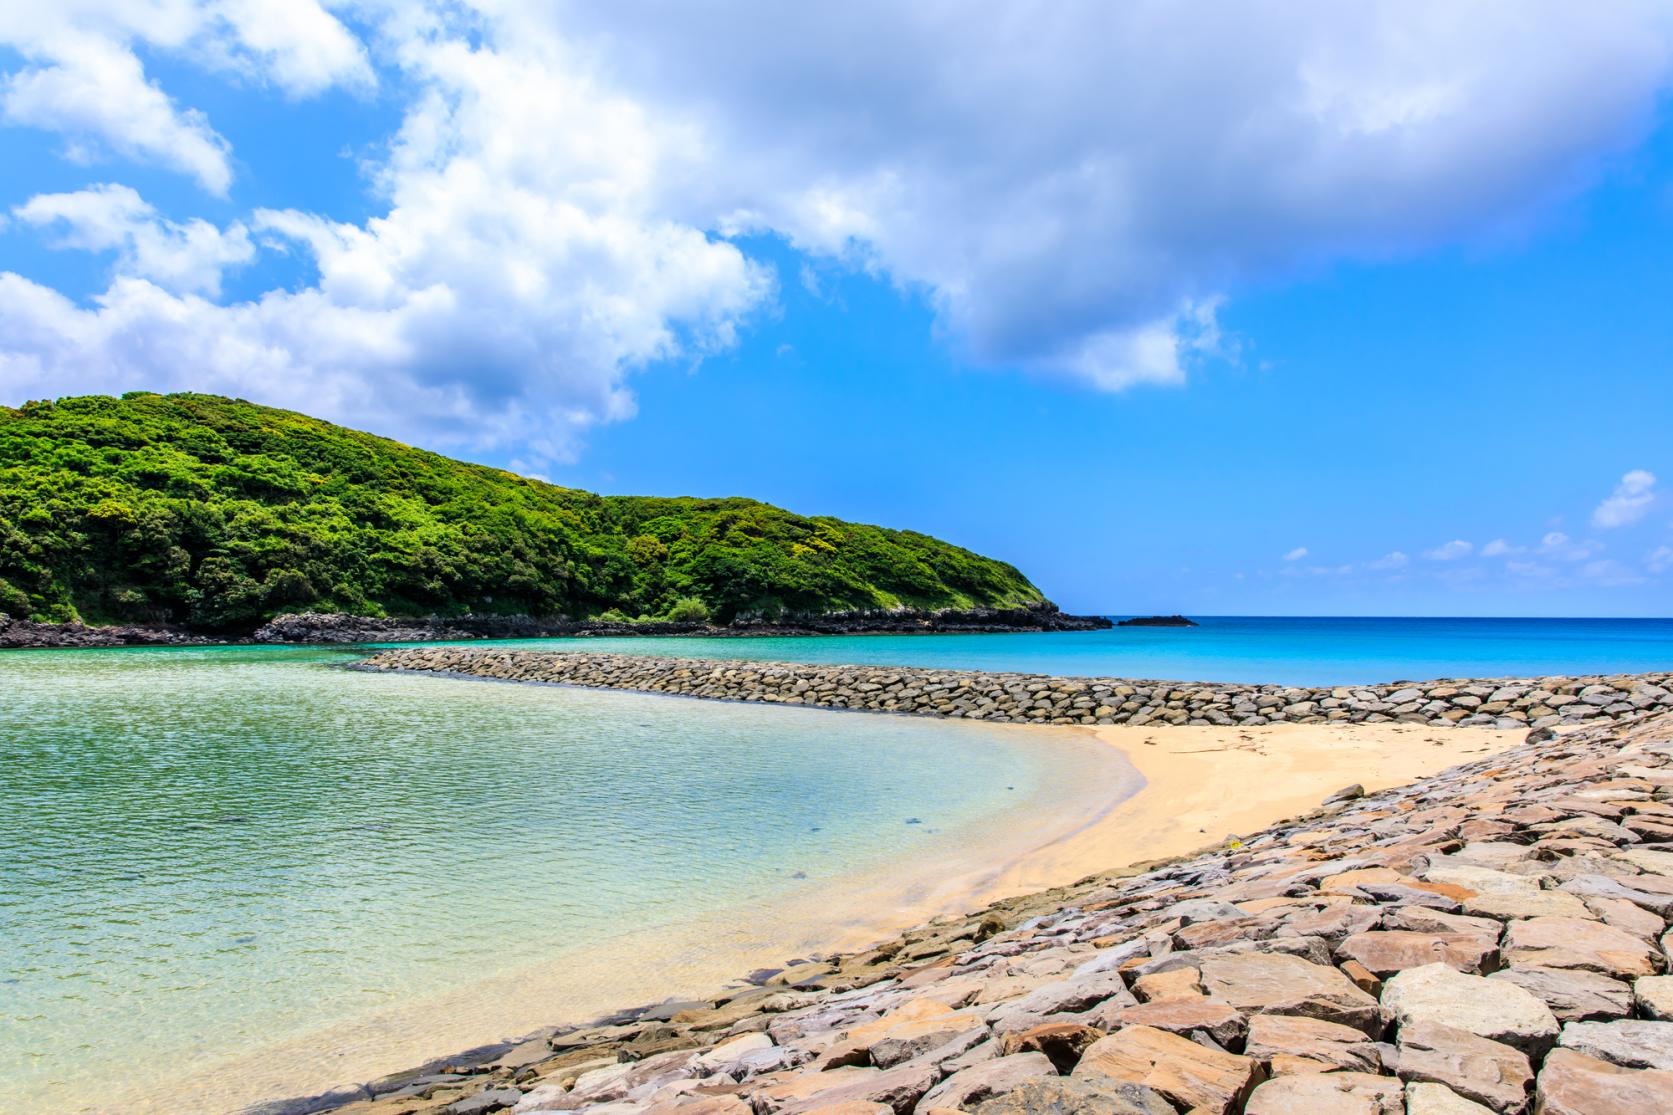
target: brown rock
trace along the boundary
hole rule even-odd
[[[1404,1115],[1404,1087],[1394,1079],[1358,1072],[1332,1072],[1283,1076],[1267,1081],[1254,1090],[1245,1108],[1245,1115]]]
[[[1643,1115],[1673,1111],[1673,1071],[1624,1069],[1571,1050],[1559,1048],[1551,1052],[1545,1060],[1538,1078],[1535,1110],[1537,1115]]]
[[[1093,1027],[1077,1023],[1063,1022],[1043,1024],[1024,1031],[1005,1035],[1001,1043],[1002,1052],[1006,1055],[1027,1052],[1043,1053],[1061,1073],[1068,1073],[1078,1061],[1086,1048],[1104,1036],[1104,1032]]]
[[[1509,964],[1586,970],[1628,979],[1655,974],[1659,969],[1660,958],[1653,946],[1638,937],[1600,922],[1563,917],[1536,917],[1509,923],[1505,939],[1505,958]]]
[[[1133,1026],[1098,1041],[1086,1050],[1072,1075],[1075,1079],[1125,1081],[1150,1087],[1180,1107],[1222,1114],[1237,1110],[1264,1075],[1259,1063],[1250,1058],[1211,1050],[1188,1039],[1148,1027]]]
[[[887,1070],[864,1067],[845,1067],[822,1072],[802,1072],[784,1081],[754,1090],[749,1098],[758,1115],[803,1115],[822,1106],[855,1101],[870,1101],[884,1104],[898,1112],[908,1111],[939,1080],[940,1072],[932,1065],[910,1063]]]
[[[1342,1070],[1376,1072],[1382,1067],[1376,1045],[1357,1029],[1306,1017],[1278,1015],[1255,1015],[1250,1018],[1244,1054],[1266,1063],[1270,1074],[1277,1075],[1282,1072]]]
[[[1535,1076],[1526,1055],[1511,1047],[1459,1029],[1428,1023],[1416,1023],[1402,1026],[1392,1070],[1403,1080],[1444,1084],[1459,1095],[1502,1113],[1522,1111]]]
[[[1337,950],[1338,959],[1352,959],[1377,976],[1386,977],[1403,970],[1438,962],[1467,973],[1479,973],[1496,959],[1498,951],[1496,939],[1470,934],[1444,933],[1423,933],[1400,930],[1380,930],[1354,934],[1345,939]]]
[[[1025,1052],[995,1059],[960,1070],[939,1083],[923,1096],[918,1106],[925,1109],[940,1107],[964,1110],[985,1100],[1010,1091],[1029,1080],[1057,1076],[1057,1069],[1043,1053]]]
[[[1244,1013],[1295,1014],[1350,1025],[1374,1036],[1382,1024],[1376,1001],[1335,968],[1314,964],[1294,956],[1262,953],[1242,953],[1207,957],[1201,965],[1204,990]]]
[[[1199,1031],[1205,1032],[1221,1045],[1226,1046],[1241,1041],[1246,1029],[1243,1016],[1225,1002],[1202,996],[1157,1001],[1123,1009],[1113,1015],[1111,1021],[1117,1026],[1139,1025],[1152,1027],[1183,1036]]]
[[[1626,984],[1603,975],[1583,970],[1515,966],[1491,974],[1490,979],[1510,982],[1527,990],[1545,1001],[1560,1022],[1602,1020],[1624,1017],[1631,1012],[1633,1004],[1631,991]]]
[[[1173,1105],[1152,1089],[1128,1082],[1066,1078],[1053,1078],[1028,1082],[1002,1096],[985,1101],[976,1108],[977,1115],[1178,1115]]]
[[[1199,970],[1193,967],[1183,967],[1138,977],[1132,985],[1132,991],[1141,1002],[1159,1001],[1167,999],[1203,995]]]

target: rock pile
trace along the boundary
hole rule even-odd
[[[344,1115],[469,1115],[497,1111],[599,1115],[1161,1115],[1512,1115],[1642,1115],[1673,1110],[1673,976],[1667,975],[1673,912],[1673,716],[1629,727],[1595,724],[1371,796],[1339,795],[1314,812],[1190,858],[1109,875],[927,925],[864,953],[796,962],[701,1001],[662,1003],[337,1093]]]
[[[1599,719],[1631,720],[1673,708],[1673,674],[1438,681],[1316,688],[1149,681],[889,667],[748,662],[592,653],[441,647],[392,649],[372,657],[364,665],[377,669],[438,672],[507,680],[668,693],[699,697],[1022,723],[1257,725],[1272,723],[1371,723],[1398,721],[1438,726],[1551,727]]]

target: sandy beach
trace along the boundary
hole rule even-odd
[[[1524,733],[1481,728],[1436,729],[1424,725],[1384,724],[1310,724],[1221,727],[1100,726],[1081,730],[1119,751],[1145,778],[1145,789],[1115,806],[1084,830],[1045,847],[1011,865],[980,897],[988,901],[1062,885],[1088,875],[1144,861],[1187,854],[1237,834],[1250,832],[1318,805],[1329,794],[1356,783],[1369,792],[1398,785],[1521,743]]]
[[[1327,795],[1353,782],[1372,790],[1394,786],[1519,743],[1522,733],[1387,724],[1087,728],[972,725],[972,730],[1002,733],[1033,746],[1066,747],[1064,761],[1074,768],[1076,792],[1009,811],[977,839],[941,843],[935,856],[911,856],[887,872],[832,881],[832,886],[695,919],[679,926],[632,932],[567,954],[560,961],[508,958],[506,967],[468,990],[405,1005],[172,1080],[164,1094],[151,1083],[83,1110],[213,1113],[280,1096],[305,1094],[400,1069],[479,1043],[515,1039],[547,1025],[573,1023],[636,1003],[704,996],[754,968],[780,966],[795,957],[854,951],[928,921],[1137,863],[1187,853],[1311,808]]]

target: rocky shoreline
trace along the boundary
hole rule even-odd
[[[1629,721],[1673,709],[1673,674],[1428,681],[1312,688],[1089,678],[894,667],[807,664],[455,647],[416,647],[383,651],[366,660],[360,668],[444,673],[502,680],[621,689],[708,698],[1005,722],[1068,725],[1234,725],[1409,722],[1438,726],[1486,726],[1504,729],[1551,728],[1596,720]]]
[[[1372,796],[1350,786],[1315,811],[1186,858],[1101,874],[1072,885],[936,921],[863,952],[793,961],[699,1000],[638,1007],[578,1028],[555,1028],[322,1096],[255,1109],[266,1115],[340,1108],[341,1115],[480,1115],[490,1112],[626,1115],[1178,1115],[1636,1115],[1673,1109],[1673,824],[1673,715],[1626,726],[1606,722],[1535,741]]]
[[[88,626],[78,623],[39,623],[0,615],[0,649],[35,649],[124,646],[278,644],[346,645],[372,643],[595,636],[661,637],[680,636],[732,637],[868,634],[1005,633],[1100,630],[1114,626],[1106,617],[1070,615],[1047,603],[1017,608],[931,611],[845,612],[777,620],[740,620],[726,626],[662,620],[623,622],[548,617],[483,615],[404,617],[370,617],[331,613],[297,613],[277,616],[252,631],[231,634],[196,631],[169,625]]]

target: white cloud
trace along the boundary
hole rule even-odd
[[[211,193],[225,195],[233,179],[230,146],[200,109],[180,106],[145,74],[136,46],[166,51],[203,66],[273,83],[292,96],[312,95],[334,85],[369,89],[376,81],[362,44],[316,0],[287,0],[282,4],[253,0],[59,0],[53,4],[8,5],[0,24],[0,43],[19,51],[27,65],[0,79],[0,120],[65,135],[70,157],[88,162],[108,152],[136,161],[164,166],[190,176]]]
[[[1455,539],[1429,550],[1425,551],[1423,556],[1428,559],[1436,561],[1455,561],[1468,556],[1473,552],[1474,548],[1470,542],[1460,539]]]
[[[1673,547],[1661,546],[1648,555],[1645,562],[1646,567],[1651,573],[1659,575],[1673,568]]]
[[[228,61],[236,68],[269,78],[293,96],[310,96],[337,85],[364,89],[377,83],[362,43],[316,0],[286,0],[281,4],[266,0],[221,0],[205,7],[222,21],[230,33],[217,40]]]
[[[75,192],[38,195],[12,211],[19,220],[32,225],[64,229],[53,246],[94,251],[115,250],[118,274],[148,279],[169,290],[218,296],[224,269],[251,261],[256,251],[243,224],[235,223],[224,231],[198,218],[180,224],[164,220],[130,187],[106,184]]]
[[[863,268],[926,300],[944,333],[978,360],[1071,377],[1101,390],[1180,381],[1204,358],[1236,350],[1217,325],[1216,307],[1243,288],[1341,259],[1377,258],[1463,237],[1571,189],[1595,160],[1640,136],[1668,79],[1670,16],[1660,4],[1549,5],[1536,20],[1509,0],[1462,7],[1433,0],[1350,8],[1318,0],[1269,9],[1229,7],[1208,21],[1187,6],[1069,2],[1029,11],[1011,5],[582,4],[498,0],[468,6],[355,4],[379,65],[400,72],[386,87],[412,99],[374,179],[380,215],[359,224],[281,208],[244,218],[257,234],[307,251],[318,281],[229,306],[211,300],[213,251],[169,275],[166,253],[124,232],[116,282],[84,307],[15,275],[0,279],[0,379],[8,396],[192,385],[288,404],[399,434],[515,442],[531,469],[571,452],[586,427],[633,413],[628,374],[658,359],[693,360],[726,345],[772,293],[774,276],[721,233],[769,231],[813,257],[817,268]],[[175,168],[220,191],[233,177],[228,145],[197,109],[175,103],[138,61],[157,51],[295,96],[375,82],[365,49],[325,4],[270,5],[248,0],[65,0],[10,15],[0,31],[25,59],[0,101],[12,122],[61,130],[83,154],[110,152]],[[156,222],[159,237],[177,247],[191,224]]]
[[[1648,511],[1655,498],[1654,486],[1657,478],[1647,470],[1633,470],[1624,474],[1616,488],[1593,512],[1592,521],[1595,526],[1607,529],[1628,525],[1641,519]]]
[[[692,3],[672,6],[627,0],[611,5],[568,4],[550,21],[548,4],[503,4],[504,25],[535,37],[560,21],[639,102],[692,123],[717,173],[690,198],[742,226],[777,230],[805,249],[875,269],[928,294],[944,327],[982,360],[1072,374],[1101,389],[1180,381],[1192,361],[1202,308],[1244,285],[1344,257],[1376,258],[1464,234],[1570,187],[1591,158],[1641,135],[1669,73],[1669,14],[1661,4],[1543,5],[1535,19],[1519,3],[1296,4],[1218,9],[1210,21],[1189,5],[1068,3],[1021,10],[1013,5]]]
[[[732,344],[739,322],[772,294],[773,277],[732,244],[656,214],[659,159],[676,144],[632,106],[604,95],[557,63],[520,65],[452,42],[412,49],[407,64],[432,91],[410,111],[382,175],[389,211],[360,227],[294,211],[258,210],[251,227],[273,241],[301,246],[318,267],[315,284],[226,307],[125,275],[86,309],[16,275],[0,276],[0,381],[17,397],[137,388],[214,390],[258,399],[440,445],[516,445],[530,471],[571,455],[586,428],[633,414],[627,372],[658,359],[696,356]]]
[[[1366,563],[1366,569],[1375,572],[1391,572],[1405,568],[1409,563],[1409,556],[1401,551],[1395,550],[1378,559]]]
[[[1503,538],[1499,538],[1490,541],[1483,546],[1480,551],[1481,556],[1487,558],[1516,555],[1524,553],[1526,548],[1522,546],[1513,545]]]
[[[1293,562],[1298,561],[1308,556],[1309,552],[1308,548],[1304,547],[1297,547],[1287,552],[1282,556],[1282,560],[1286,562]]]
[[[1565,532],[1553,531],[1544,535],[1538,548],[1540,554],[1563,561],[1574,562],[1584,561],[1600,551],[1603,546],[1592,540],[1573,541]]]
[[[52,64],[31,66],[9,76],[0,85],[0,113],[8,123],[61,132],[72,141],[71,156],[85,161],[94,156],[88,144],[101,144],[128,158],[162,165],[189,175],[214,194],[225,194],[232,180],[227,143],[209,124],[206,115],[194,109],[182,109],[145,77],[138,58],[126,47],[98,38],[79,37],[58,43],[51,53]]]

